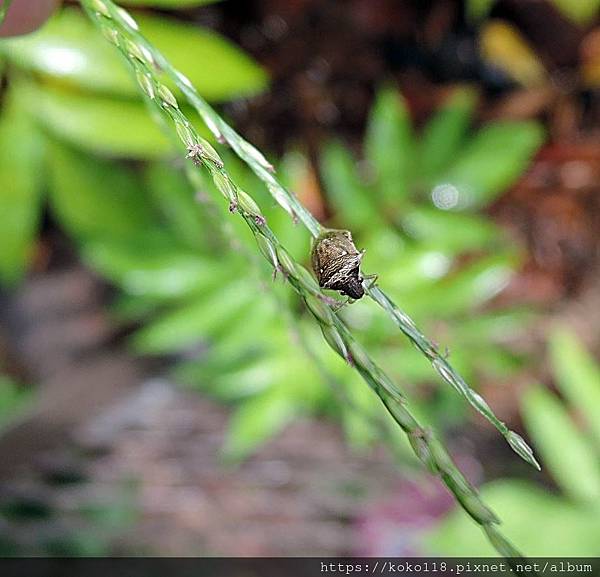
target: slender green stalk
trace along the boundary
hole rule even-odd
[[[351,399],[340,382],[328,369],[310,345],[308,339],[297,323],[297,316],[273,289],[267,292],[275,305],[279,314],[286,320],[289,335],[311,362],[323,380],[330,388],[337,399],[376,431],[387,445],[390,451],[399,458],[405,457],[405,453],[390,436],[391,428],[395,424],[384,418],[382,414],[371,415]],[[206,198],[202,203],[204,208],[213,217],[210,221],[213,225],[213,229],[223,242],[233,246],[239,246],[239,239],[236,235],[230,223],[218,218],[218,209],[212,198]],[[185,167],[185,174],[192,187],[196,190],[203,190],[204,183],[198,171],[194,170],[188,163]],[[262,269],[259,265],[258,256],[241,246],[244,258],[251,263],[253,272],[259,277],[262,273]],[[157,119],[163,125],[164,119],[160,114]],[[172,131],[168,131],[169,136],[173,136]],[[179,141],[174,143],[179,146]]]
[[[153,63],[173,81],[200,115],[209,129],[220,142],[227,143],[264,183],[275,200],[295,221],[301,221],[315,239],[325,230],[309,211],[300,203],[295,195],[282,186],[274,176],[274,169],[261,152],[243,138],[218,115],[214,110],[199,94],[188,78],[177,70],[157,51],[152,48],[135,29],[130,29],[137,43],[152,56]],[[410,317],[399,308],[381,288],[367,280],[363,284],[366,294],[386,311],[388,315],[406,337],[426,356],[440,376],[460,394],[503,435],[513,450],[525,460],[539,470],[540,466],[535,458],[532,450],[521,436],[507,427],[494,413],[483,397],[473,390],[427,337],[420,332]]]
[[[0,6],[0,25],[2,24],[5,18],[9,8],[12,2],[12,0],[0,0],[2,3]]]
[[[303,266],[292,258],[268,226],[257,203],[230,178],[220,157],[208,142],[202,139],[180,109],[174,95],[160,80],[159,73],[172,71],[185,86],[191,87],[190,82],[172,68],[160,53],[139,34],[136,23],[126,11],[116,6],[109,0],[80,0],[90,17],[112,43],[116,45],[133,69],[140,87],[155,108],[170,120],[179,138],[188,151],[187,157],[207,170],[217,188],[229,203],[230,210],[241,216],[253,234],[260,251],[276,272],[281,272],[301,298],[320,327],[326,341],[335,352],[357,370],[407,436],[415,454],[447,486],[463,509],[480,525],[499,554],[509,557],[522,557],[519,553],[497,529],[498,518],[480,498],[476,490],[465,478],[456,466],[443,446],[431,431],[422,427],[407,408],[404,395],[357,341],[343,321],[331,308],[331,299],[322,292],[312,274]],[[254,148],[246,148],[237,141],[238,146],[251,156],[253,161],[270,174],[270,166]],[[290,212],[303,219],[309,214],[297,201],[291,200],[287,206]],[[226,138],[231,137],[230,130],[220,120],[216,129]]]

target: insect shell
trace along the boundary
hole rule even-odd
[[[364,292],[360,275],[360,265],[364,252],[356,249],[350,232],[346,230],[328,230],[317,238],[314,244],[311,257],[312,267],[321,288],[336,290],[353,299],[363,298]]]

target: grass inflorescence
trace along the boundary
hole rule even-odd
[[[303,265],[294,260],[269,227],[257,203],[231,179],[222,160],[210,143],[201,138],[180,107],[175,96],[162,80],[165,76],[171,79],[195,108],[219,142],[227,143],[265,183],[271,195],[293,220],[302,222],[315,239],[325,230],[296,198],[276,180],[272,166],[259,151],[240,136],[203,100],[189,80],[170,65],[163,55],[142,36],[135,21],[128,12],[108,0],[81,0],[81,4],[109,41],[117,47],[131,67],[141,90],[155,112],[170,121],[172,129],[187,151],[187,158],[206,170],[229,205],[230,211],[243,219],[255,238],[260,251],[276,273],[281,273],[301,298],[320,328],[326,341],[333,350],[353,367],[376,394],[396,422],[406,434],[414,452],[432,473],[440,477],[462,507],[482,528],[499,553],[507,557],[520,557],[519,553],[499,531],[497,517],[480,498],[474,487],[465,479],[433,432],[422,427],[409,410],[402,391],[364,349],[332,307],[332,299],[324,294],[313,276]],[[400,329],[431,362],[442,378],[451,384],[485,417],[502,433],[516,452],[533,465],[538,466],[526,442],[495,416],[485,401],[470,388],[433,345],[379,287],[366,281],[363,288],[369,297],[385,310]]]
[[[189,80],[175,68],[135,30],[130,31],[137,37],[130,41],[132,48],[125,47],[125,53],[136,60],[136,43],[140,43],[137,52],[145,51],[152,57],[155,65],[176,84],[188,101],[195,109],[218,141],[229,145],[233,150],[265,184],[272,197],[290,216],[294,223],[301,222],[315,240],[326,230],[299,201],[296,196],[285,188],[275,177],[273,167],[260,151],[242,137],[218,115],[214,109],[203,99]],[[484,399],[469,386],[438,349],[417,327],[407,314],[403,312],[381,288],[367,280],[364,284],[365,293],[384,310],[407,338],[424,354],[438,374],[458,392],[485,418],[503,435],[514,451],[535,468],[540,469],[531,449],[520,435],[511,430],[497,417]],[[189,122],[180,120],[175,123],[180,136],[188,148],[197,146],[197,142],[188,137]],[[141,88],[149,95],[147,81],[142,71],[141,79],[136,69]],[[213,148],[207,143],[206,152]]]

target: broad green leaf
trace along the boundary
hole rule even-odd
[[[22,68],[68,82],[79,88],[130,96],[137,94],[133,80],[118,52],[96,29],[93,25],[78,9],[70,8],[59,12],[41,29],[35,33],[0,41],[0,50],[13,63]]]
[[[155,233],[151,234],[141,234],[135,238],[128,238],[124,243],[107,238],[92,242],[87,242],[83,248],[83,257],[88,264],[127,292],[138,297],[169,300],[206,291],[220,283],[226,283],[236,273],[232,267],[219,263],[178,246],[173,238],[167,235]]]
[[[536,386],[529,389],[523,397],[522,410],[524,422],[543,460],[557,482],[566,493],[576,501],[594,503],[600,506],[600,461],[591,444],[578,429],[563,405],[557,397],[541,386]]]
[[[310,365],[302,364],[298,355],[291,354],[289,349],[282,349],[276,354],[270,354],[236,370],[231,370],[226,367],[213,379],[214,385],[211,389],[218,389],[218,396],[222,395],[224,391],[230,391],[242,389],[247,391],[253,389],[257,392],[281,387],[285,388],[289,396],[296,404],[304,397],[299,390],[298,385],[301,375],[305,373],[307,383],[313,376]]]
[[[32,93],[28,90],[23,94],[41,125],[53,134],[79,148],[103,155],[121,157],[152,159],[164,157],[173,152],[173,146],[149,114],[143,103],[134,101],[123,101],[45,88]]]
[[[438,250],[429,250],[424,247],[416,247],[405,251],[402,255],[387,261],[383,259],[379,261],[385,268],[373,266],[372,270],[382,270],[381,277],[381,282],[395,293],[410,297],[410,293],[414,291],[419,292],[428,290],[431,285],[448,274],[454,261],[448,254]],[[366,268],[364,269],[370,271],[372,267]]]
[[[492,340],[495,342],[508,342],[526,336],[523,332],[533,317],[533,312],[528,309],[505,309],[482,312],[475,316],[463,319],[457,326],[453,327],[453,332],[454,336],[462,341],[470,342],[474,344],[481,340],[481,335],[486,335],[486,339]]]
[[[176,368],[175,377],[178,381],[192,388],[200,390],[205,394],[227,403],[244,400],[270,388],[282,378],[281,367],[282,356],[267,354],[265,350],[259,349],[252,346],[243,348],[238,347],[234,350],[224,350],[220,343],[216,343],[211,348],[208,355],[203,355],[198,359],[180,365]]]
[[[139,90],[131,76],[127,65],[117,51],[78,9],[68,8],[63,10],[39,31],[33,34],[0,42],[0,49],[18,66],[61,80],[79,88],[128,97],[139,96]],[[175,67],[187,76],[203,96],[210,100],[217,101],[256,94],[267,86],[267,75],[252,59],[223,37],[212,31],[162,16],[135,14],[142,32],[166,57]],[[168,87],[177,90],[172,82]]]
[[[405,231],[412,237],[425,246],[439,249],[452,254],[468,251],[477,251],[502,244],[502,235],[500,230],[491,220],[475,215],[444,211],[434,207],[419,207],[409,208],[399,214],[399,222]]]
[[[446,168],[458,153],[467,133],[477,99],[475,94],[472,90],[462,89],[455,92],[451,97],[434,115],[424,128],[419,145],[419,159],[421,171],[419,178],[429,182],[438,175],[440,171]]]
[[[268,86],[268,76],[264,69],[231,42],[213,31],[167,18],[139,14],[134,15],[140,26],[141,31],[161,52],[172,65],[187,76],[200,94],[210,101],[220,101],[252,96],[263,91]]]
[[[568,18],[577,24],[584,26],[592,22],[598,15],[600,8],[600,0],[551,0],[554,5]]]
[[[200,343],[204,339],[215,336],[241,321],[241,315],[254,297],[253,293],[248,290],[248,283],[236,281],[212,291],[211,293],[204,293],[202,297],[164,314],[137,332],[134,336],[132,342],[137,351],[146,354],[167,353],[176,352]]]
[[[527,167],[531,159],[543,141],[543,130],[536,122],[499,122],[484,126],[459,154],[454,164],[438,179],[438,183],[432,193],[434,201],[439,207],[444,205],[444,197],[451,201],[445,204],[445,208],[461,209],[485,206],[491,202],[517,180]]]
[[[155,225],[148,201],[135,174],[131,169],[117,163],[93,157],[54,142],[49,148],[51,193],[50,204],[61,226],[78,240],[87,240],[98,238],[121,239],[133,236],[140,231],[145,232],[151,230]]]
[[[597,537],[600,532],[600,517],[597,510],[588,507],[575,505],[554,495],[533,483],[517,480],[501,480],[484,485],[481,490],[481,497],[502,519],[501,531],[526,555],[533,557],[595,557],[600,555],[600,543]],[[455,508],[448,518],[434,528],[424,540],[431,554],[443,556],[490,557],[498,555],[487,540],[479,527],[461,510]]]
[[[337,218],[344,226],[356,230],[367,229],[381,224],[381,217],[376,207],[377,200],[374,196],[373,191],[368,189],[359,179],[357,173],[357,163],[350,153],[341,143],[331,142],[322,151],[320,168],[328,199],[335,210]]]
[[[419,316],[424,314],[424,318],[448,318],[467,313],[480,306],[494,297],[505,287],[513,274],[516,260],[512,254],[500,253],[482,258],[451,275],[447,276],[426,291],[415,292],[407,295],[403,299],[407,309]]]
[[[43,144],[41,137],[22,103],[18,102],[12,90],[5,95],[5,102],[0,119],[0,282],[13,283],[21,279],[30,258],[36,234],[40,211],[42,179],[42,166]]]
[[[572,333],[565,329],[557,329],[552,333],[549,344],[551,361],[557,385],[568,400],[570,404],[584,416],[587,425],[595,435],[596,440],[600,442],[600,368]]]
[[[234,414],[230,422],[227,436],[223,450],[224,455],[228,461],[239,461],[245,458],[259,446],[280,432],[292,419],[299,411],[293,398],[290,398],[284,386],[270,390],[245,402]]]
[[[528,364],[528,360],[526,356],[521,354],[513,353],[508,350],[488,341],[484,343],[480,340],[479,346],[469,349],[467,344],[460,343],[461,350],[466,350],[475,354],[475,360],[477,367],[482,369],[486,375],[503,383],[507,383],[510,378],[525,368]],[[479,339],[486,339],[488,335],[482,334]]]
[[[402,200],[408,196],[414,170],[414,159],[415,155],[410,116],[404,100],[397,90],[390,88],[380,90],[370,114],[367,129],[365,144],[366,158],[375,172],[379,193],[385,201],[393,206],[402,205]]]
[[[149,318],[164,303],[161,297],[125,293],[121,293],[116,296],[108,306],[108,310],[111,317],[117,323],[130,324],[143,321]],[[92,260],[88,256],[86,259],[88,263]],[[97,270],[101,270],[100,267],[92,266]]]

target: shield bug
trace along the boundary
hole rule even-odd
[[[320,287],[338,291],[353,299],[359,299],[363,297],[364,291],[360,274],[360,264],[365,251],[358,251],[355,246],[350,232],[346,230],[327,230],[316,239],[312,250],[311,261],[313,270],[318,280]]]

